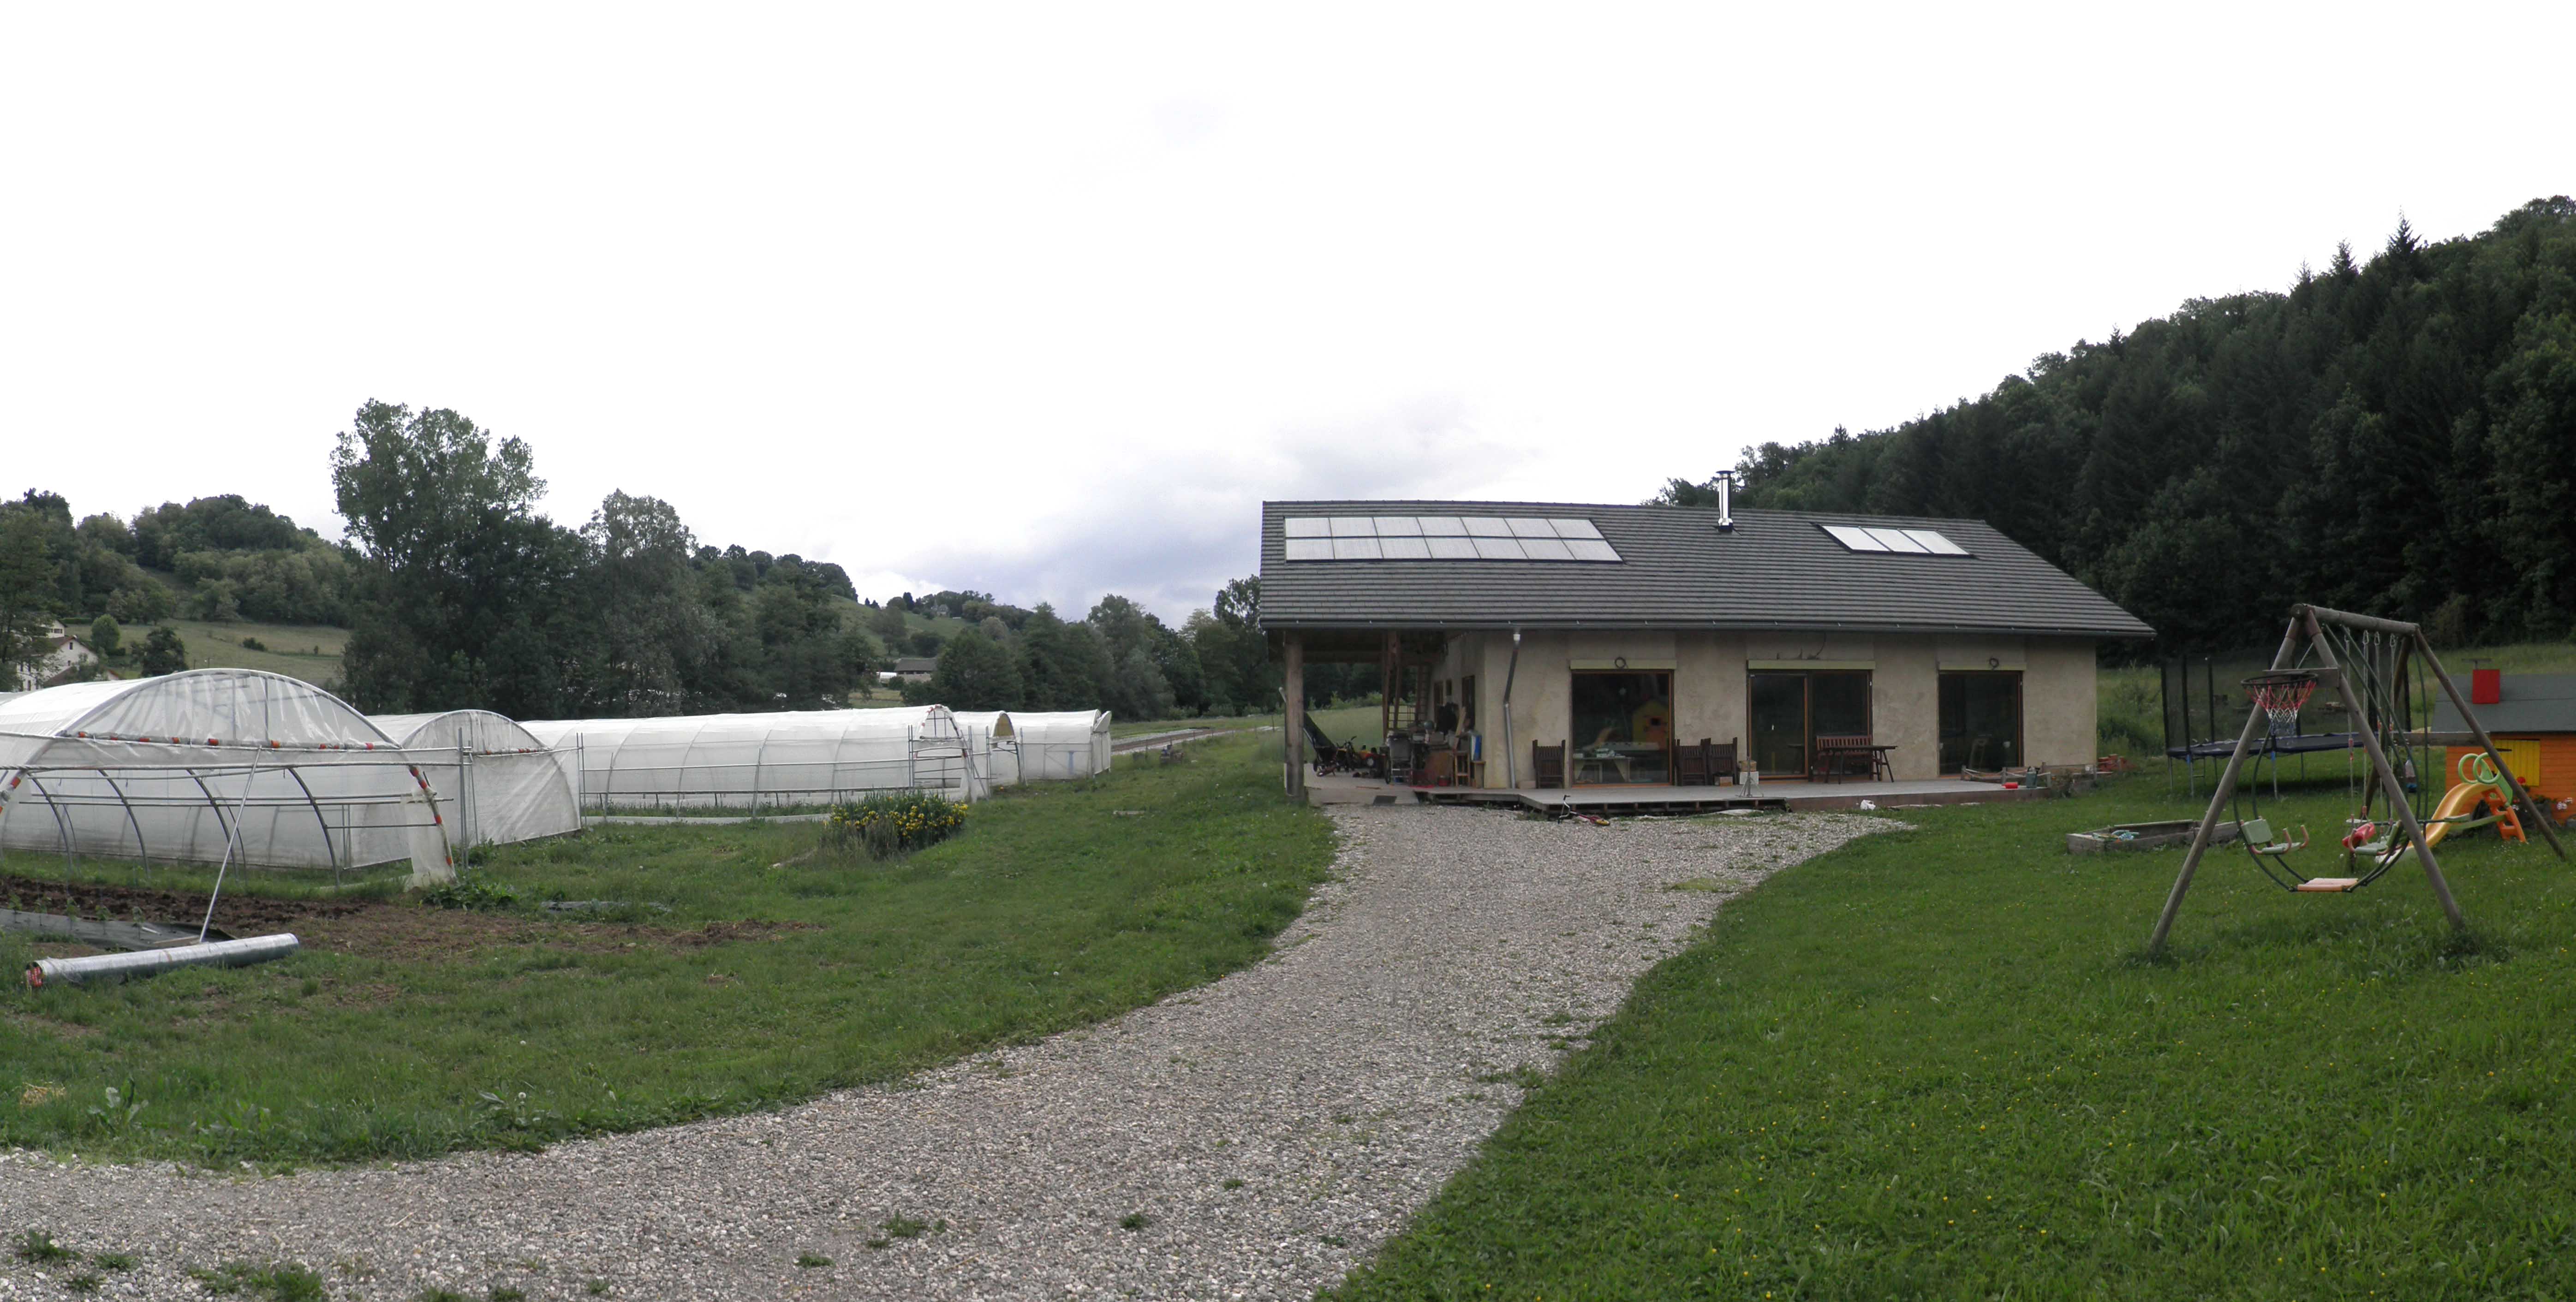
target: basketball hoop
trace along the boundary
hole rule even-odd
[[[2277,735],[2294,730],[2299,713],[2314,691],[2317,681],[2316,672],[2308,670],[2275,670],[2249,677],[2242,683],[2256,707],[2262,709],[2268,718],[2270,734]]]

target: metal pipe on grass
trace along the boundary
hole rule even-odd
[[[98,980],[122,980],[189,966],[245,966],[288,957],[300,951],[300,940],[293,933],[189,944],[126,953],[35,960],[26,969],[26,983],[32,990],[51,985],[75,985]]]

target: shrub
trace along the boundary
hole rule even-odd
[[[967,809],[938,796],[917,792],[873,796],[834,807],[826,824],[825,844],[834,849],[859,849],[873,859],[882,859],[930,846],[963,830]]]
[[[517,895],[509,888],[479,874],[458,879],[428,890],[422,897],[423,904],[432,907],[484,911],[509,909],[517,904]]]

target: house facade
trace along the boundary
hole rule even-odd
[[[1792,512],[1536,503],[1333,501],[1264,504],[1261,621],[1289,664],[1291,708],[1301,708],[1305,663],[1377,663],[1390,689],[1390,726],[1455,754],[1455,782],[1485,788],[1532,788],[1548,775],[1573,786],[1672,784],[1678,750],[1709,739],[1770,780],[1804,778],[1855,745],[1875,771],[1900,780],[2023,766],[2090,763],[2096,756],[2096,651],[2102,641],[2153,637],[2149,626],[1981,522]],[[1290,719],[1292,757],[1303,751],[1299,719]]]

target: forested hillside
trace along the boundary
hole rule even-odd
[[[2180,648],[2269,643],[2291,602],[2306,601],[2425,622],[2437,638],[2455,643],[2567,637],[2576,626],[2576,204],[2564,196],[2525,204],[2479,236],[2426,244],[2403,224],[2366,264],[2341,247],[2322,272],[2301,268],[2290,290],[2192,301],[2127,333],[2041,357],[1986,395],[1887,430],[1789,446],[1766,442],[1742,458],[1738,501],[1750,506],[1981,518],[2120,601]],[[1712,501],[1711,482],[1672,481],[1659,500],[1699,505]]]

